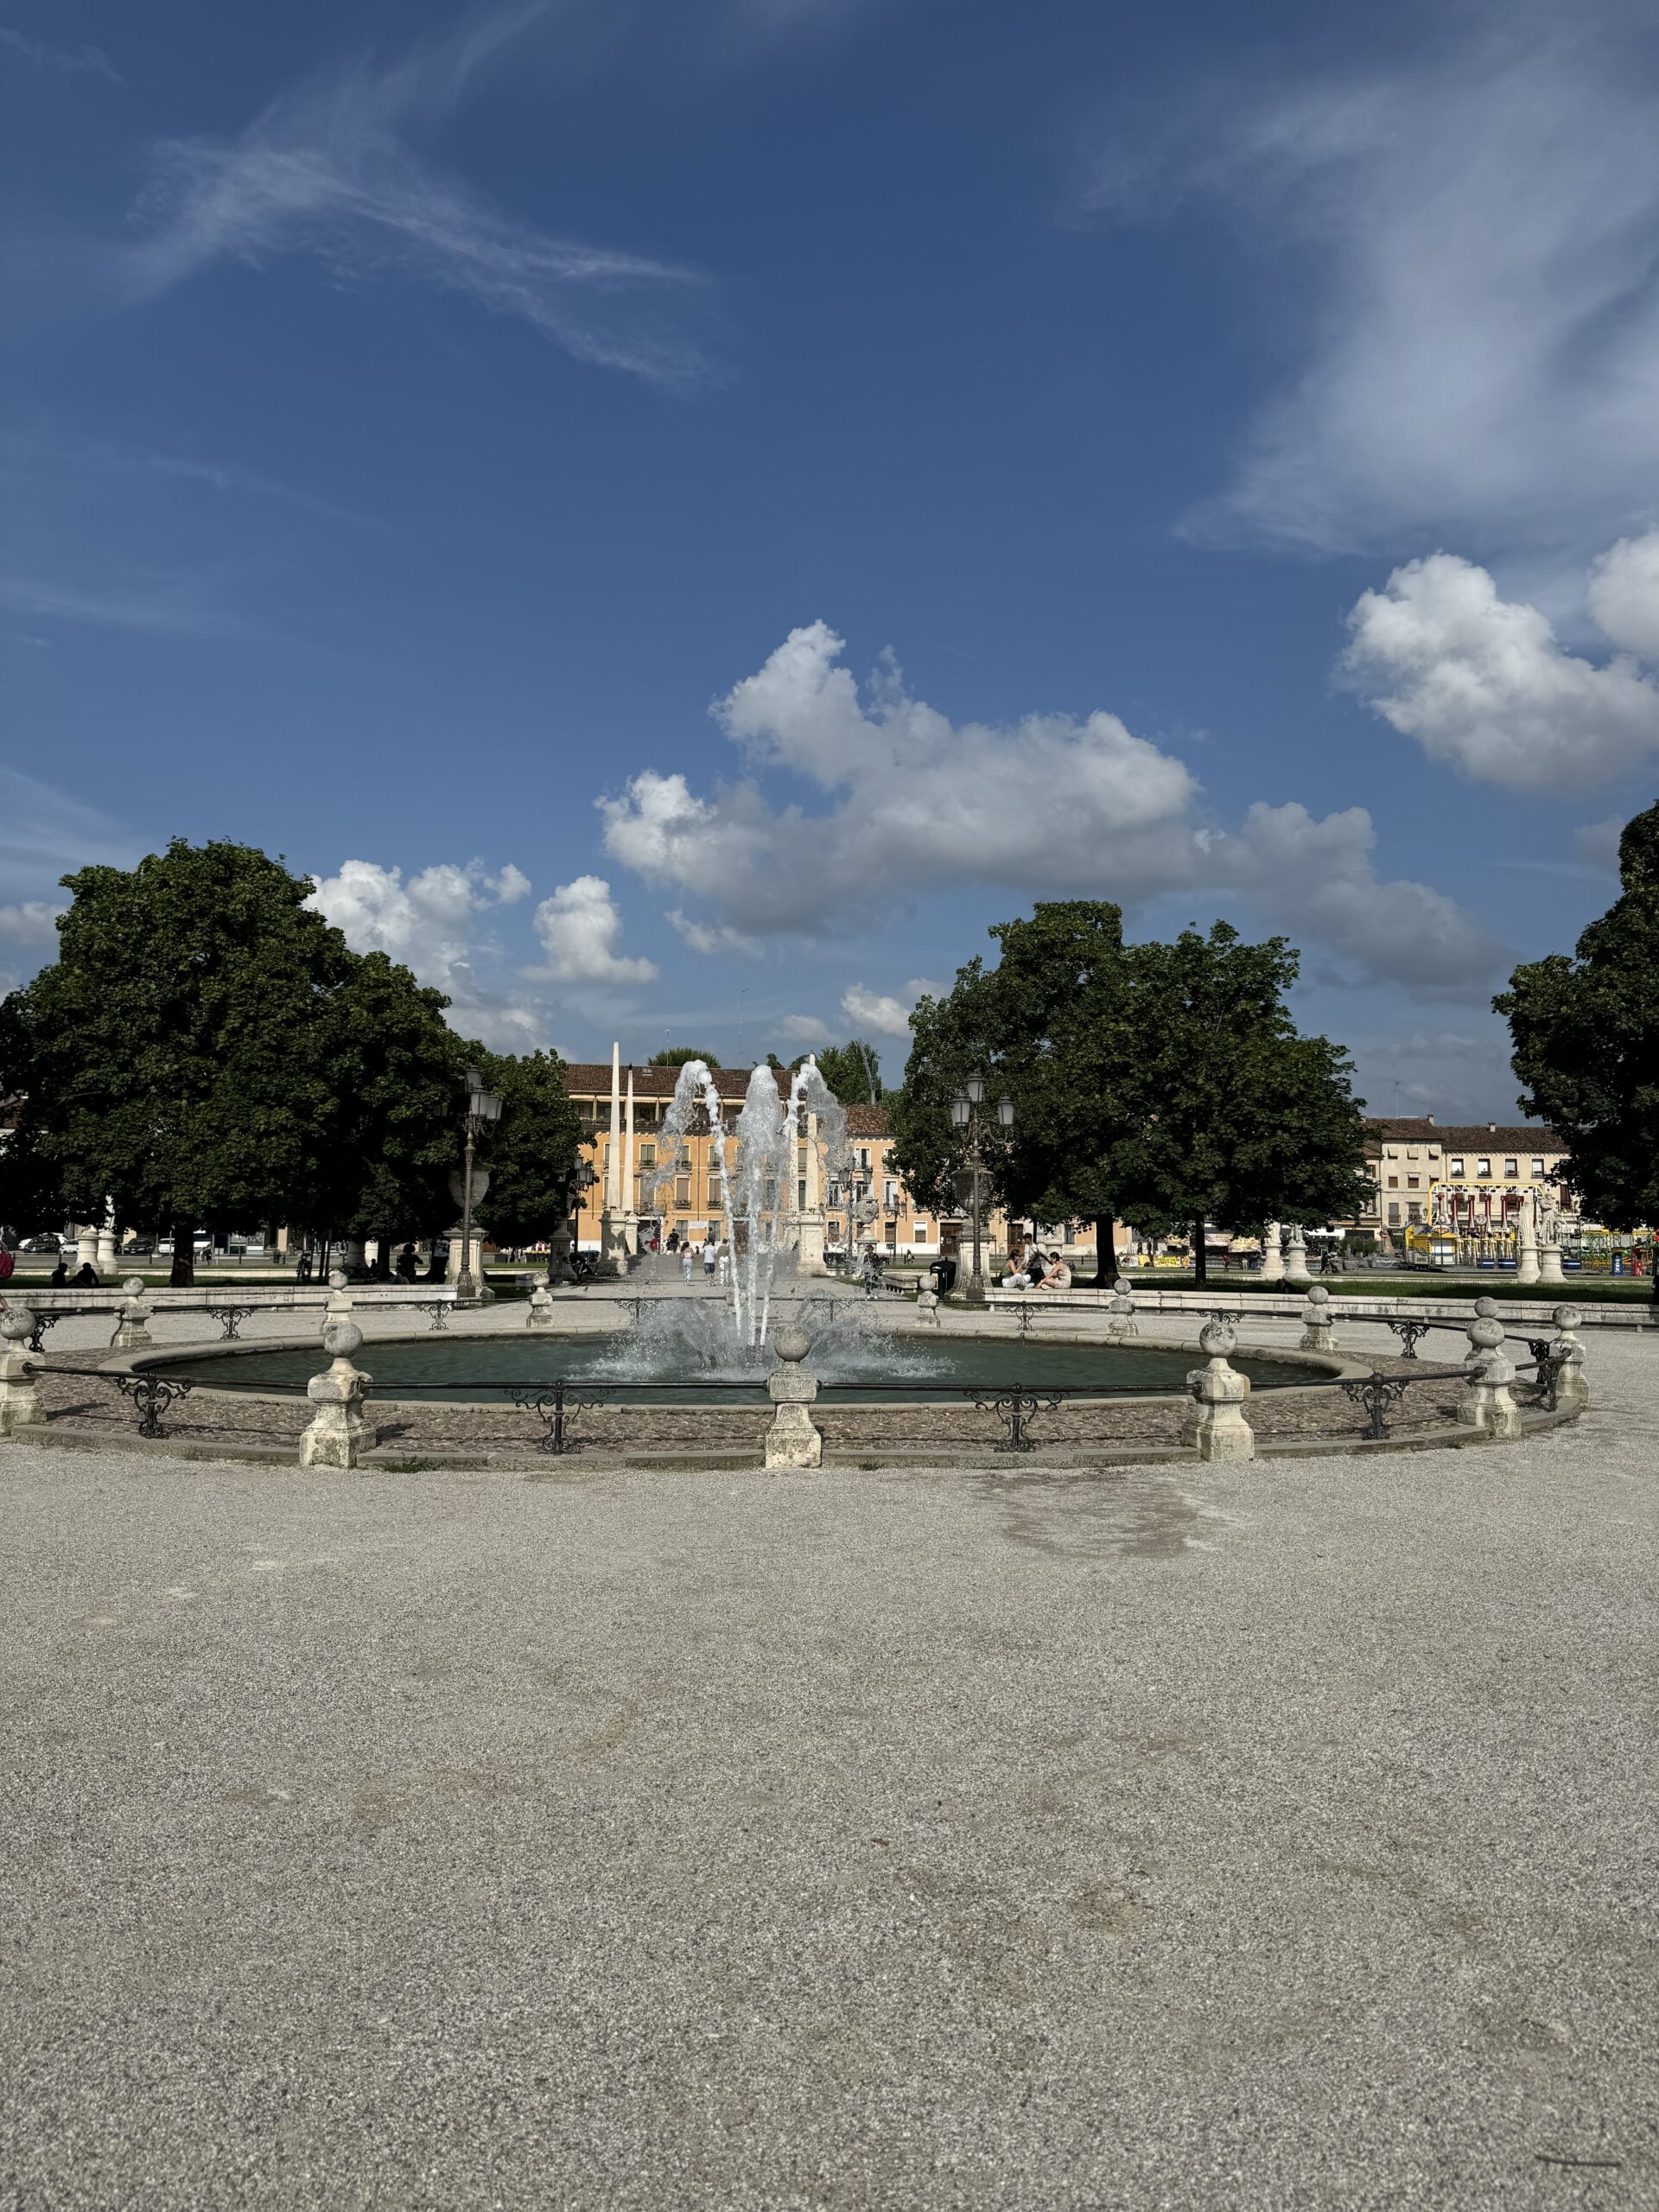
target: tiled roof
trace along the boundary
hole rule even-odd
[[[594,1097],[609,1103],[612,1071],[608,1063],[569,1063],[565,1068],[566,1093],[575,1098]],[[629,1075],[632,1073],[636,1099],[669,1099],[674,1093],[679,1071],[672,1067],[637,1066],[620,1069],[621,1090],[626,1097]],[[866,1139],[887,1136],[891,1133],[884,1108],[857,1103],[849,1107],[848,1134]],[[721,1102],[741,1103],[747,1096],[751,1077],[749,1070],[722,1069],[711,1071]],[[786,1095],[790,1078],[787,1070],[777,1071],[780,1095]]]
[[[1363,1124],[1368,1143],[1387,1142],[1436,1145],[1447,1151],[1530,1151],[1539,1154],[1565,1154],[1570,1147],[1557,1134],[1544,1124],[1495,1124],[1440,1125],[1427,1117],[1367,1117]]]

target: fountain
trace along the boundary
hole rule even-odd
[[[768,1342],[779,1257],[798,1245],[805,1193],[798,1188],[798,1147],[816,1141],[819,1181],[849,1172],[845,1109],[830,1090],[810,1055],[791,1077],[787,1095],[781,1093],[777,1072],[766,1063],[754,1067],[734,1132],[727,1132],[714,1075],[702,1060],[690,1060],[680,1071],[663,1132],[669,1156],[652,1179],[653,1193],[690,1166],[686,1140],[699,1110],[706,1116],[718,1169],[724,1237],[731,1259],[728,1313],[732,1340],[737,1347],[759,1347]],[[812,1138],[809,1116],[817,1118],[817,1135]],[[728,1154],[728,1134],[735,1141],[735,1155]]]

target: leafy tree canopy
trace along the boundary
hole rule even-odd
[[[495,1055],[474,1048],[468,1058],[482,1069],[486,1084],[502,1098],[501,1119],[492,1128],[480,1155],[492,1179],[479,1212],[497,1243],[524,1247],[548,1238],[566,1216],[569,1178],[585,1135],[565,1089],[564,1064],[556,1053],[539,1051],[524,1057]]]
[[[1124,944],[1119,909],[1105,901],[1039,903],[1031,918],[996,926],[1000,964],[969,963],[945,999],[922,1001],[912,1018],[914,1045],[902,1091],[890,1101],[897,1162],[918,1205],[959,1205],[965,1143],[950,1119],[950,1099],[971,1072],[986,1076],[989,1098],[1007,1091],[1015,1109],[1011,1129],[981,1120],[993,1196],[1017,1217],[1095,1219],[1103,1278],[1109,1276],[1113,1217],[1158,1234],[1211,1222],[1241,1230],[1272,1219],[1313,1222],[1355,1210],[1363,1198],[1362,1127],[1345,1057],[1325,1039],[1300,1037],[1282,998],[1296,973],[1296,957],[1281,938],[1249,946],[1225,924],[1168,944]]]
[[[825,1046],[816,1054],[816,1063],[830,1091],[843,1104],[880,1104],[884,1095],[880,1078],[879,1050],[866,1040],[853,1037],[843,1045]]]
[[[720,1068],[721,1061],[711,1052],[696,1047],[667,1047],[652,1055],[648,1065],[678,1068],[694,1060],[702,1060],[712,1071]]]
[[[1630,1229],[1659,1220],[1659,805],[1632,817],[1622,833],[1619,853],[1622,895],[1580,936],[1574,957],[1558,953],[1518,967],[1493,1006],[1510,1023],[1514,1071],[1522,1086],[1522,1109],[1550,1123],[1570,1147],[1562,1168],[1588,1214],[1612,1228]]]

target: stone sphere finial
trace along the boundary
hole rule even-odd
[[[1488,1320],[1497,1317],[1497,1308],[1495,1300],[1490,1296],[1483,1295],[1476,1300],[1474,1306],[1474,1313],[1478,1319]]]
[[[322,1345],[333,1358],[349,1358],[360,1348],[364,1340],[361,1329],[349,1319],[339,1318],[327,1322],[322,1332]]]
[[[348,1287],[348,1278],[344,1270],[335,1268],[330,1271],[327,1280],[330,1287],[335,1290],[340,1290]]]
[[[141,1276],[135,1274],[125,1279],[123,1285],[124,1289],[129,1296],[137,1296],[143,1293],[144,1287],[143,1281]]]
[[[1501,1321],[1492,1316],[1485,1316],[1478,1319],[1468,1326],[1467,1333],[1472,1345],[1482,1351],[1495,1351],[1503,1343],[1504,1333]]]
[[[804,1358],[810,1346],[810,1339],[804,1330],[794,1323],[789,1323],[775,1331],[772,1340],[773,1348],[779,1360],[791,1363],[798,1363]]]
[[[35,1317],[29,1306],[13,1301],[0,1310],[0,1335],[10,1341],[20,1342],[26,1340],[32,1335],[36,1325]]]
[[[1583,1317],[1580,1309],[1571,1305],[1560,1305],[1553,1309],[1552,1319],[1557,1329],[1565,1332],[1575,1332],[1581,1325]]]
[[[1199,1344],[1205,1355],[1212,1358],[1229,1357],[1236,1347],[1237,1339],[1236,1331],[1230,1320],[1215,1318],[1206,1322],[1200,1333]]]
[[[1306,1295],[1309,1302],[1316,1304],[1329,1303],[1330,1293],[1322,1285],[1315,1284],[1309,1287]]]

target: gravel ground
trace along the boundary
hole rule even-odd
[[[1659,1999],[1654,1907],[1654,1350],[1622,1337],[1591,1342],[1592,1412],[1579,1427],[1500,1450],[1092,1474],[583,1472],[335,1476],[0,1446],[0,1562],[6,1619],[0,2202],[20,2208],[211,2207],[1602,2207],[1659,2204]]]

